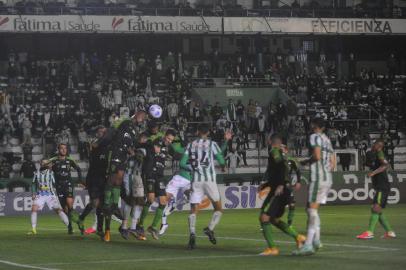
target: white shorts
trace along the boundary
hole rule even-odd
[[[191,187],[191,181],[179,175],[174,175],[172,179],[169,182],[166,187],[166,193],[170,193],[171,194],[176,198],[179,191],[181,191],[183,192],[190,189]]]
[[[202,181],[198,182],[193,182],[192,187],[192,191],[190,199],[190,203],[195,204],[199,204],[203,201],[205,194],[211,201],[215,202],[220,201],[220,193],[216,182],[209,182]]]
[[[33,204],[34,205],[38,206],[38,209],[41,211],[46,203],[50,210],[51,209],[61,209],[61,207],[60,203],[58,199],[55,195],[36,195],[38,196],[34,199]]]
[[[331,182],[322,183],[314,181],[312,181],[309,186],[308,195],[308,202],[311,203],[326,204],[329,192],[331,188],[332,184]]]

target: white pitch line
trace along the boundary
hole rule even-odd
[[[78,262],[55,263],[51,263],[37,264],[40,265],[70,265],[91,264],[112,263],[116,263],[139,262],[148,262],[165,261],[188,260],[211,259],[233,258],[248,257],[257,257],[260,255],[256,254],[236,254],[238,255],[206,256],[189,256],[179,257],[157,258],[134,259],[111,260],[88,261]]]
[[[9,261],[4,260],[0,260],[0,263],[17,267],[22,268],[36,269],[45,270],[58,270],[54,268],[48,268],[37,266],[29,265],[25,264],[21,264]]]
[[[340,247],[361,248],[369,249],[373,249],[385,251],[396,251],[400,249],[395,248],[389,248],[372,246],[360,245],[344,244],[324,243],[323,241],[323,245],[327,246]],[[233,237],[228,237],[216,236],[216,238],[220,239],[229,240],[248,241],[263,242],[266,240],[262,239],[247,238]],[[276,240],[275,242],[287,244],[292,244],[295,242],[287,241]],[[165,234],[169,236],[184,237],[188,235],[178,234]],[[196,236],[199,238],[206,238],[206,236]]]
[[[262,258],[257,254],[240,254],[238,255],[233,255],[211,256],[196,256],[178,257],[160,258],[138,259],[133,259],[111,260],[88,261],[76,262],[57,263],[53,263],[37,264],[42,265],[48,266],[46,265],[56,266],[71,265],[94,264],[104,264],[109,263],[114,264],[118,263],[141,262],[173,261],[182,260],[200,260],[221,259],[225,259],[247,257],[255,257]],[[378,252],[382,252],[385,250],[354,250],[356,251],[350,250],[352,251],[329,251],[325,252],[321,251],[320,253],[321,255],[328,254],[336,254],[357,253],[365,253]],[[291,256],[296,258],[298,256]],[[290,255],[286,254],[288,256]]]

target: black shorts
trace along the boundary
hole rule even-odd
[[[65,183],[57,185],[56,189],[58,197],[59,200],[62,206],[64,206],[67,198],[73,198],[73,193],[74,187],[72,182],[65,182]]]
[[[154,193],[156,197],[165,196],[166,194],[166,184],[163,177],[158,179],[149,179],[145,180],[144,186],[145,192],[146,194],[150,193]]]
[[[282,195],[276,196],[272,193],[268,194],[261,208],[261,213],[269,216],[273,218],[279,218],[283,216],[285,209],[286,205],[288,205],[291,199],[291,193],[289,189],[285,188]]]
[[[381,206],[381,208],[385,208],[386,206],[389,194],[389,190],[381,190],[377,189],[375,192],[375,194],[373,200],[373,204],[377,204]]]
[[[105,188],[104,185],[90,185],[88,188],[88,193],[91,201],[92,200],[98,199],[102,200],[104,196],[104,192]]]

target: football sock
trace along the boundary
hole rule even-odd
[[[74,222],[78,222],[79,218],[78,214],[77,213],[74,209],[70,208],[69,210],[68,208],[68,217],[71,222],[73,221]]]
[[[142,213],[143,207],[139,205],[136,205],[134,208],[132,216],[131,229],[134,230],[137,228],[137,222],[140,217],[141,213]]]
[[[215,211],[212,216],[212,218],[208,226],[208,228],[212,231],[213,231],[215,227],[219,222],[221,218],[222,214],[222,212],[220,211]]]
[[[379,216],[379,221],[381,225],[382,225],[386,232],[392,231],[392,229],[387,219],[386,218],[386,217],[382,212]]]
[[[190,234],[195,234],[195,230],[196,218],[196,214],[190,214],[188,218],[189,224],[189,228]]]
[[[167,222],[168,214],[166,210],[168,207],[168,205],[167,205],[164,210],[162,215],[162,219],[161,223],[163,224],[167,224]]]
[[[67,215],[61,210],[58,214],[61,219],[66,226],[70,225],[69,224],[69,220]]]
[[[118,186],[113,186],[111,191],[112,195],[112,203],[118,205],[120,198],[121,191],[121,187],[120,186],[116,187]]]
[[[138,223],[138,227],[139,226],[143,227],[144,225],[144,221],[147,215],[148,215],[149,209],[149,208],[151,204],[150,202],[146,202],[144,206],[143,207],[140,218]]]
[[[106,205],[104,211],[105,224],[105,228],[106,230],[110,230],[111,218],[112,215],[111,210],[111,205]]]
[[[94,229],[97,229],[97,231],[103,231],[104,215],[102,210],[100,207],[96,209],[96,226],[94,226]]]
[[[293,223],[293,219],[295,214],[295,206],[289,206],[288,215],[287,220],[289,225],[291,225]]]
[[[275,226],[288,235],[289,235],[295,239],[298,235],[298,234],[294,228],[283,221],[279,220],[278,222],[274,223]]]
[[[313,242],[320,242],[320,223],[321,223],[319,214],[317,214],[316,221],[316,232],[314,237]]]
[[[129,205],[125,203],[124,204],[124,211],[123,220],[128,220],[130,216],[132,209],[133,208]]]
[[[112,200],[112,187],[108,185],[106,185],[104,195],[104,201],[105,205],[109,206],[110,204],[111,206]]]
[[[79,217],[79,219],[83,221],[86,217],[93,209],[93,205],[92,203],[88,203],[83,211]]]
[[[36,229],[37,223],[37,212],[32,212],[31,215],[31,224],[33,229]]]
[[[165,205],[163,205],[159,204],[158,208],[156,209],[154,218],[152,224],[152,228],[156,229],[158,225],[162,218],[162,214],[165,207]]]
[[[317,209],[308,208],[307,211],[308,215],[307,228],[307,236],[306,240],[305,245],[312,245],[316,233],[317,227],[316,229],[317,223],[317,219],[318,213]]]
[[[379,221],[379,214],[374,212],[372,212],[370,217],[368,231],[372,233],[374,233],[375,229],[376,226],[378,221]]]
[[[269,248],[272,248],[276,246],[272,237],[272,224],[269,222],[262,222],[261,224],[262,230],[264,237],[267,242]]]

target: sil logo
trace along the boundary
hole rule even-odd
[[[9,22],[9,17],[1,17],[0,15],[0,27],[6,24],[7,24],[8,20]]]
[[[122,18],[118,18],[114,17],[112,21],[112,26],[113,30],[116,30],[118,26],[122,24],[124,21],[124,19]]]

